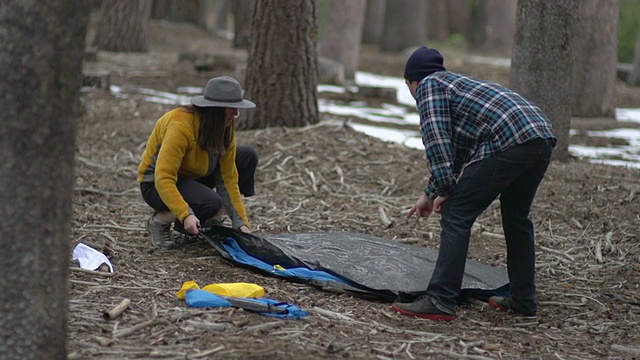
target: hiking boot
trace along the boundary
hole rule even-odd
[[[437,321],[453,321],[456,317],[455,315],[447,311],[440,310],[429,296],[425,295],[418,298],[414,301],[408,303],[394,302],[391,307],[393,311],[406,316],[410,316],[422,318]]]
[[[536,316],[536,311],[532,311],[524,309],[524,307],[516,303],[516,301],[510,296],[505,297],[497,296],[491,296],[488,302],[491,307],[499,311],[506,312],[510,312],[524,316],[531,317]]]
[[[171,228],[171,224],[166,224],[155,220],[156,213],[153,213],[149,218],[146,223],[146,229],[150,237],[150,241],[151,245],[155,247],[167,249],[171,249],[175,244],[172,237]]]
[[[173,230],[183,235],[190,235],[184,228],[184,224],[178,220],[177,219],[174,223]]]

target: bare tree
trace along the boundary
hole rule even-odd
[[[383,33],[380,42],[380,50],[383,52],[397,52],[408,48],[421,46],[426,43],[426,2],[422,0],[392,0],[387,1]]]
[[[358,70],[360,55],[360,50],[366,2],[363,0],[351,0],[347,1],[339,0],[330,0],[328,14],[324,34],[319,46],[319,54],[324,57],[334,60],[344,65],[345,73],[345,79],[354,79],[356,71]]]
[[[637,33],[633,59],[633,65],[632,69],[627,78],[626,82],[632,86],[636,86],[640,85],[640,27]]]
[[[151,10],[151,0],[139,0],[135,1],[125,0],[103,0],[102,5],[102,14],[94,41],[94,45],[97,49],[115,52],[144,52],[148,50],[147,29],[148,22]]]
[[[233,47],[239,49],[247,49],[250,45],[251,36],[252,18],[255,7],[256,0],[234,0],[232,7],[234,18],[234,34]]]
[[[519,0],[517,11],[517,27],[515,37],[510,77],[510,86],[515,90],[538,105],[547,115],[551,120],[558,143],[554,155],[556,159],[563,161],[568,160],[569,133],[571,118],[571,106],[567,98],[571,90],[571,75],[573,66],[572,45],[572,32],[577,21],[575,9],[580,0]]]
[[[468,0],[447,0],[445,4],[447,11],[447,23],[449,27],[449,33],[452,34],[459,33],[457,34],[468,35],[468,25],[470,17],[470,9]]]
[[[299,127],[319,122],[317,86],[317,24],[315,0],[291,0],[283,7],[280,0],[261,0],[256,3],[252,33],[252,43],[250,49],[246,77],[246,96],[257,104],[257,108],[243,113],[246,118],[238,123],[239,128],[244,129],[266,128],[272,126],[280,126]]]
[[[215,15],[214,26],[216,30],[226,31],[228,26],[227,21],[228,15],[231,11],[231,5],[230,0],[216,0],[214,8],[214,17]]]
[[[186,22],[196,24],[202,24],[201,9],[201,0],[182,0],[178,1],[172,0],[152,0],[152,8],[151,17],[155,19],[162,19],[177,22]],[[135,3],[139,1],[138,0],[129,2]]]
[[[447,41],[449,36],[449,30],[447,14],[446,2],[438,0],[427,0],[427,11],[426,15],[427,21],[427,39],[443,43]]]
[[[38,6],[21,0],[0,1],[0,43],[4,44],[0,56],[0,90],[3,95],[0,102],[4,117],[0,124],[0,243],[5,255],[0,258],[0,315],[0,359],[67,359],[67,343],[68,275],[69,269],[75,141],[79,91],[82,83],[81,71],[86,29],[91,3],[83,0],[51,0]]]
[[[365,18],[363,27],[362,42],[365,44],[378,44],[380,40],[384,23],[385,9],[387,0],[367,0]]]
[[[517,2],[513,0],[475,0],[471,12],[471,18],[468,37],[471,50],[483,53],[501,55],[510,55],[512,50],[513,38],[515,31],[515,22],[516,6]]]
[[[579,20],[574,35],[575,65],[573,71],[572,108],[572,115],[582,117],[591,117],[612,116],[615,110],[617,59],[617,31],[619,11],[619,0],[584,0],[579,2],[577,9]]]

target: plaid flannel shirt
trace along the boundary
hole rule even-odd
[[[446,71],[434,73],[422,80],[417,87],[416,103],[420,114],[420,129],[429,169],[431,176],[424,192],[431,198],[448,195],[455,185],[464,166],[489,157],[519,144],[538,138],[556,141],[550,121],[539,108],[513,91],[498,84],[469,77]]]

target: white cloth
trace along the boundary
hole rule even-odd
[[[73,253],[73,260],[78,260],[80,268],[91,270],[95,270],[99,268],[102,264],[106,263],[110,269],[110,272],[114,272],[113,266],[110,261],[103,253],[96,250],[82,243],[78,243],[78,245],[74,248]]]

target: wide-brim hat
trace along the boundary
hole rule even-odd
[[[222,107],[243,109],[256,107],[255,103],[252,102],[243,98],[244,93],[239,82],[233,78],[228,76],[222,76],[220,77],[213,78],[208,81],[204,90],[204,94],[192,97],[190,101],[193,105],[201,107]]]

